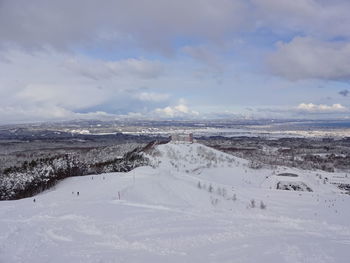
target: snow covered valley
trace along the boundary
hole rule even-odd
[[[253,262],[350,262],[350,197],[333,183],[350,183],[345,173],[329,173],[322,171],[308,171],[283,167],[252,169],[247,160],[234,157],[199,144],[168,144],[158,146],[147,153],[151,166],[140,167],[128,173],[115,173],[67,178],[53,188],[32,198],[0,202],[0,263],[85,262]]]

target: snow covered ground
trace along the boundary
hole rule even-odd
[[[350,196],[344,194],[332,183],[340,177],[343,183],[349,180],[344,174],[302,170],[278,167],[274,170],[266,169],[250,169],[247,161],[220,152],[199,144],[168,144],[158,146],[149,155],[153,166],[138,168],[128,173],[116,173],[70,178],[63,181],[54,188],[35,197],[14,201],[0,201],[0,263],[85,262],[272,262],[350,262]],[[278,182],[306,185],[313,191],[289,191],[276,189]],[[278,175],[282,173],[292,173],[296,176]]]

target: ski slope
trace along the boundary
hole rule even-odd
[[[34,197],[15,201],[0,201],[0,263],[85,262],[318,262],[350,262],[350,198],[329,182],[338,178],[347,179],[344,174],[309,171],[279,167],[273,171],[269,169],[250,169],[247,161],[198,144],[167,144],[158,146],[147,154],[152,166],[138,168],[128,173],[115,173],[69,178],[61,182],[54,188]],[[302,183],[311,188],[313,192],[277,190],[276,185],[280,181],[298,184]],[[280,176],[279,173],[294,173],[297,177]],[[261,201],[266,208],[260,209]]]

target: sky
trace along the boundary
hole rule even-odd
[[[78,119],[215,119],[220,118],[235,119],[284,118],[331,119],[348,119],[350,114],[350,0],[212,0],[64,0],[57,1],[39,0],[0,0],[0,123],[13,123]]]

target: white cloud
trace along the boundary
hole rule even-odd
[[[51,50],[44,50],[28,52],[18,49],[0,51],[0,70],[1,74],[0,83],[0,117],[2,121],[9,120],[46,120],[50,118],[55,119],[81,117],[77,112],[83,112],[86,116],[97,111],[102,112],[113,104],[111,113],[115,114],[114,109],[123,113],[132,110],[133,105],[127,108],[128,102],[133,102],[134,98],[130,94],[138,94],[140,87],[147,86],[149,82],[154,80],[163,75],[163,66],[160,62],[136,58],[113,61],[94,60],[80,55],[74,55]],[[139,94],[139,99],[144,103],[152,103],[167,99],[169,95],[150,92]]]
[[[169,94],[165,94],[150,92],[142,92],[138,94],[136,94],[136,97],[138,100],[152,102],[162,102],[167,100],[171,97],[170,96]]]
[[[173,106],[168,106],[164,108],[159,108],[155,110],[156,115],[158,115],[162,117],[168,117],[172,118],[177,117],[191,117],[197,116],[200,114],[196,111],[191,110],[185,103],[186,102],[182,99],[181,98],[178,105],[171,107]]]
[[[288,43],[278,43],[276,52],[269,57],[269,64],[273,73],[292,80],[307,79],[313,78],[317,79],[334,80],[350,80],[350,43],[346,42],[325,42],[307,37],[297,37]]]
[[[0,124],[15,123],[21,123],[37,121],[67,120],[80,119],[109,119],[118,117],[118,116],[104,112],[100,111],[85,113],[83,114],[74,112],[64,108],[57,105],[46,104],[42,105],[25,105],[7,106],[1,105],[0,108]]]
[[[349,110],[341,104],[326,105],[322,104],[316,105],[318,104],[308,103],[300,103],[296,108],[296,110],[311,113],[334,113],[345,112]]]

